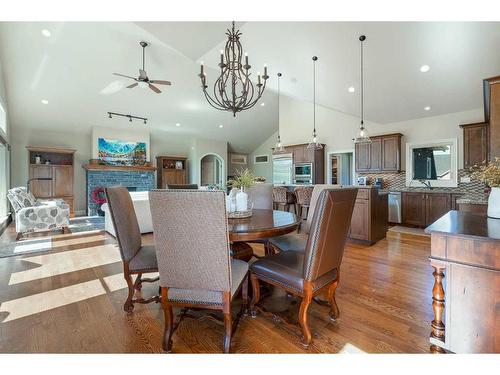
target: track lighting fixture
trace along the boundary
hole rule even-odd
[[[147,124],[148,119],[144,117],[136,116],[128,114],[125,114],[113,112],[108,112],[108,118],[110,118],[111,119],[113,115],[118,116],[125,117],[129,119],[129,122],[132,122],[133,119],[142,120],[144,124]]]

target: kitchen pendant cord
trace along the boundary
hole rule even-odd
[[[316,133],[315,122],[316,121],[315,110],[316,103],[315,98],[315,66],[317,58],[318,57],[313,57],[313,104],[313,137],[316,137]]]
[[[277,108],[278,130],[278,142],[281,142],[280,137],[280,99],[280,79],[282,74],[280,73],[277,74],[278,78],[278,103]]]
[[[365,127],[364,126],[364,78],[363,65],[364,67],[363,58],[363,46],[364,36],[363,36],[361,37],[360,38],[360,67],[361,93],[360,97],[361,111],[361,128]]]

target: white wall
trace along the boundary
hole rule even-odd
[[[458,168],[463,168],[463,134],[459,124],[484,121],[483,108],[443,115],[387,124],[379,124],[372,122],[365,122],[365,126],[371,135],[394,133],[403,133],[402,148],[402,169],[405,169],[405,142],[423,142],[433,140],[449,138],[458,138],[459,160]],[[316,110],[316,127],[320,142],[326,144],[325,151],[325,157],[329,152],[354,149],[353,140],[359,127],[359,118],[317,105]],[[307,143],[311,138],[313,122],[313,104],[288,97],[282,97],[280,104],[280,131],[281,139],[284,145]],[[272,164],[253,165],[253,157],[260,154],[271,153],[271,149],[276,143],[276,133],[260,146],[250,154],[250,166],[254,174],[263,176],[272,182]],[[325,158],[325,177],[328,163]]]

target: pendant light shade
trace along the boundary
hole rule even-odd
[[[361,109],[361,116],[360,127],[357,135],[355,139],[354,138],[354,143],[359,144],[368,144],[372,142],[368,134],[368,132],[364,125],[364,71],[363,48],[363,43],[366,39],[366,35],[362,35],[359,37],[360,45],[360,67],[361,99],[360,107]]]
[[[312,57],[313,63],[313,128],[312,139],[310,143],[308,144],[307,148],[310,149],[319,150],[323,148],[322,144],[321,143],[320,144],[318,139],[315,124],[316,116],[315,112],[316,106],[315,96],[316,92],[315,88],[316,72],[315,65],[316,67],[316,62],[318,59],[317,55]]]
[[[279,73],[277,74],[278,80],[278,96],[277,115],[278,129],[277,140],[273,153],[281,153],[285,152],[285,149],[281,141],[280,134],[280,79],[282,75],[283,74]]]

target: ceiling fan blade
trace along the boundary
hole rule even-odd
[[[147,74],[145,70],[139,69],[139,79],[145,79],[147,78]]]
[[[149,82],[156,84],[166,85],[170,85],[173,84],[169,81],[161,80],[152,80]]]
[[[137,86],[139,84],[136,82],[128,86],[126,87],[128,88],[132,88]]]
[[[160,93],[162,92],[156,87],[151,84],[149,84],[149,88],[155,92],[159,94]]]
[[[127,75],[116,73],[112,73],[115,75],[123,77],[132,79],[136,81],[138,80],[134,77],[132,77]]]

